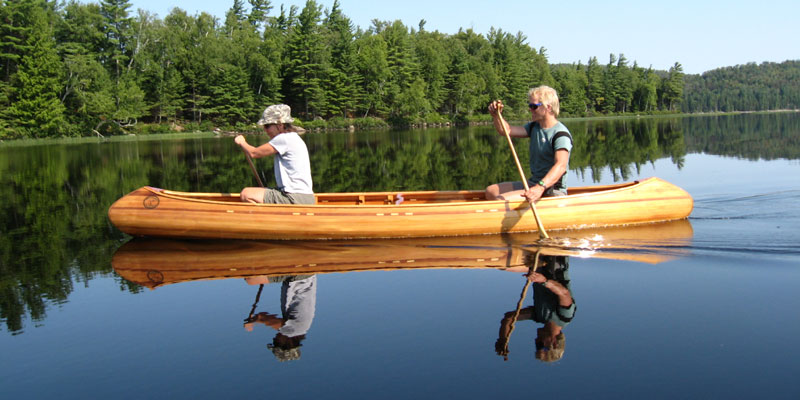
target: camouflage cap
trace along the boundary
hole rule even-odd
[[[291,361],[299,359],[301,355],[299,347],[289,349],[285,349],[278,346],[274,346],[270,344],[266,346],[272,351],[275,358],[281,362]]]
[[[258,121],[258,125],[264,126],[263,125],[283,123],[292,123],[295,121],[291,116],[291,110],[289,106],[284,104],[279,104],[277,105],[272,105],[266,108],[263,112],[262,118]]]

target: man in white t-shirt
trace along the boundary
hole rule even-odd
[[[241,201],[256,203],[303,204],[315,204],[308,150],[304,142],[297,132],[297,128],[292,125],[294,121],[291,115],[290,107],[284,103],[267,107],[258,123],[272,139],[268,142],[258,147],[250,146],[243,135],[235,136],[235,142],[254,159],[274,155],[274,171],[277,188],[246,187],[241,192]]]
[[[281,282],[281,317],[267,312],[261,312],[255,315],[251,314],[245,321],[244,326],[247,331],[252,331],[256,323],[260,323],[270,327],[277,331],[271,344],[267,345],[279,361],[287,361],[300,359],[300,348],[311,326],[315,313],[317,280],[316,275],[289,275],[277,277],[255,276],[245,278],[246,282],[251,285],[258,284],[262,285],[256,298],[257,302],[264,284]]]

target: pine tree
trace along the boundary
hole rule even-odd
[[[230,9],[226,12],[226,16],[225,25],[227,29],[231,29],[246,20],[246,18],[243,0],[234,0],[234,2]]]
[[[121,76],[124,68],[130,57],[129,40],[130,29],[133,19],[129,17],[128,10],[131,6],[129,0],[101,0],[101,12],[105,20],[103,31],[105,35],[105,40],[102,57],[104,63],[118,80]]]
[[[361,116],[365,117],[371,115],[384,115],[389,112],[387,106],[384,102],[385,87],[390,75],[388,59],[387,45],[381,36],[363,33],[355,39],[355,61],[358,76],[362,77],[360,89],[363,96],[359,109]]]
[[[250,13],[247,18],[250,24],[256,28],[256,29],[260,29],[265,22],[269,13],[272,8],[270,0],[248,0],[251,6]]]
[[[488,39],[492,47],[494,68],[499,78],[499,83],[489,88],[491,99],[502,99],[509,110],[520,111],[525,109],[527,101],[527,92],[532,82],[526,82],[524,76],[525,67],[524,63],[525,53],[520,45],[524,45],[525,36],[520,33],[516,38],[508,33],[492,29],[488,35]]]
[[[115,110],[111,117],[121,127],[134,125],[141,116],[145,114],[147,105],[144,99],[145,95],[139,85],[139,74],[133,69],[134,53],[136,47],[134,34],[142,34],[141,28],[138,33],[133,30],[132,26],[134,19],[128,16],[128,9],[132,6],[128,0],[101,0],[101,13],[105,19],[104,30],[106,40],[101,55],[104,62],[114,78],[113,94],[115,103]]]
[[[499,81],[492,66],[492,50],[488,41],[480,35],[475,33],[471,28],[466,31],[462,30],[448,41],[448,47],[453,56],[447,82],[449,91],[446,103],[452,116],[464,117],[471,114],[477,110],[483,110],[490,100],[486,89],[498,84]]]
[[[86,134],[96,127],[101,118],[106,118],[113,114],[115,108],[112,79],[108,72],[100,62],[99,55],[105,41],[103,30],[105,22],[99,5],[95,3],[85,4],[70,2],[62,10],[54,32],[58,45],[58,53],[62,55],[65,67],[65,88],[61,98],[68,111],[66,115],[69,124],[76,131]]]
[[[323,25],[327,39],[327,47],[330,51],[330,65],[327,69],[327,76],[323,84],[328,102],[328,110],[330,114],[346,117],[353,112],[358,99],[356,83],[356,77],[354,53],[354,36],[352,22],[341,12],[339,0],[335,0],[332,8],[328,13]]]
[[[627,59],[624,54],[620,54],[616,66],[617,74],[616,95],[616,100],[615,111],[624,113],[630,111],[631,101],[632,103],[635,76],[627,64]]]
[[[23,54],[31,50],[26,43],[26,38],[30,35],[30,31],[32,27],[31,16],[32,10],[37,7],[35,0],[24,0],[22,1],[6,2],[0,3],[0,69],[0,82],[9,82],[12,76],[16,71]]]
[[[605,100],[603,93],[603,73],[601,68],[599,65],[596,57],[591,57],[588,61],[586,69],[587,83],[587,95],[589,102],[589,107],[590,111],[601,111]]]
[[[387,46],[387,60],[390,73],[385,88],[385,102],[390,108],[389,117],[402,122],[410,116],[401,111],[403,100],[412,96],[407,93],[415,79],[419,74],[419,66],[416,60],[408,28],[403,25],[401,21],[397,20],[391,23],[376,25],[377,32],[384,40]],[[417,86],[417,90],[424,89],[424,84],[422,88]]]
[[[293,110],[296,110],[307,118],[312,119],[325,111],[327,102],[322,84],[322,78],[324,74],[324,63],[326,52],[319,34],[319,22],[322,14],[320,6],[313,0],[307,0],[304,8],[298,16],[298,23],[290,32],[286,50],[287,63],[285,73],[287,100]]]
[[[415,38],[414,46],[419,64],[420,74],[425,84],[424,91],[430,104],[431,110],[441,111],[446,95],[445,80],[449,62],[448,52],[444,43],[445,35],[438,32],[429,32],[424,30],[424,19],[420,23],[420,29]]]
[[[651,68],[644,70],[640,68],[634,68],[634,73],[638,75],[637,84],[636,88],[634,90],[634,94],[632,107],[634,112],[649,112],[657,109],[658,103],[657,90],[660,80],[660,79]]]
[[[560,101],[560,110],[562,114],[575,115],[583,115],[586,111],[587,106],[586,91],[587,83],[583,65],[579,65],[561,66],[557,66],[552,69],[552,73],[557,83],[555,87],[558,93]]]
[[[665,107],[665,108],[671,111],[679,111],[679,105],[683,97],[684,76],[682,66],[680,63],[676,62],[670,69],[667,79],[663,80],[662,103]]]
[[[55,43],[52,29],[45,10],[40,7],[32,7],[29,14],[31,27],[25,46],[29,50],[22,55],[20,66],[15,79],[17,83],[10,107],[6,111],[11,126],[16,132],[16,136],[25,137],[47,137],[67,133],[64,115],[65,109],[58,95],[63,88],[63,64],[55,51]]]
[[[237,66],[228,64],[221,64],[212,69],[209,90],[210,95],[206,106],[209,112],[213,115],[215,120],[233,125],[239,123],[247,123],[252,117],[252,112],[254,108],[252,92],[247,84],[247,74],[243,69]]]

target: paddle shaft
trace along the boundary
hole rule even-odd
[[[520,298],[517,305],[515,313],[510,324],[509,332],[505,342],[504,349],[504,360],[508,361],[508,354],[509,352],[508,347],[510,340],[511,335],[515,328],[515,324],[521,311],[521,308],[531,283],[531,280],[526,277],[526,282],[524,287],[521,293]],[[531,271],[528,275],[533,274],[536,270],[538,265],[540,252],[536,251],[534,263]]]
[[[265,187],[257,171],[250,155],[243,147],[242,150],[243,151],[245,155],[249,165],[260,187]]]
[[[260,299],[260,296],[264,287],[264,284],[260,284],[254,303],[249,314],[248,318],[245,319],[245,322],[251,322],[253,318],[253,316],[257,306]]]
[[[507,140],[523,184],[526,192],[530,189],[522,167],[518,157],[509,132],[506,127],[506,123],[501,118],[500,123]],[[541,238],[549,238],[549,236],[546,232],[544,227],[538,215],[535,205],[533,201],[527,200],[533,213],[540,237]],[[498,117],[499,115],[499,109],[498,111]]]

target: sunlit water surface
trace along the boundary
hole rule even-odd
[[[503,317],[516,309],[526,282],[521,273],[497,268],[422,268],[316,274],[315,306],[311,326],[292,360],[280,361],[270,348],[277,331],[262,323],[247,331],[242,321],[253,313],[281,314],[281,282],[259,285],[239,277],[228,279],[203,279],[157,285],[153,290],[130,282],[109,269],[73,279],[72,291],[65,300],[44,300],[47,316],[34,320],[25,315],[21,329],[0,331],[0,398],[220,398],[224,397],[359,398],[497,398],[501,396],[587,398],[799,398],[800,322],[800,207],[800,162],[796,159],[753,159],[689,152],[679,169],[668,157],[641,166],[629,179],[657,176],[683,187],[695,198],[695,208],[688,222],[689,233],[665,238],[623,237],[607,248],[580,252],[599,236],[587,236],[568,259],[571,294],[577,307],[572,321],[563,328],[565,343],[562,359],[548,363],[535,359],[538,322],[518,320],[510,337],[506,359],[494,350]],[[609,172],[597,181],[572,173],[572,186],[614,182]],[[521,241],[513,248],[529,255],[536,251],[535,242]],[[524,294],[522,308],[533,305],[533,290]],[[475,249],[473,241],[461,249],[449,252],[462,255]],[[494,242],[485,249],[490,254],[499,247]],[[653,257],[658,263],[633,261]]]

